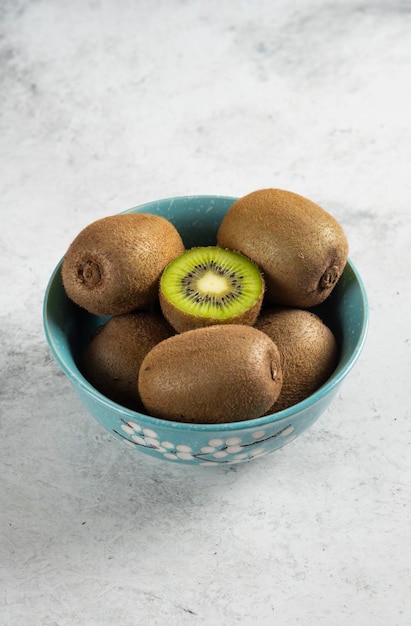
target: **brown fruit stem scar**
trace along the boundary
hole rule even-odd
[[[101,280],[101,274],[99,266],[95,262],[91,261],[87,261],[84,263],[79,265],[77,269],[77,276],[82,283],[86,286],[92,288],[96,286]]]
[[[327,289],[333,286],[337,282],[339,275],[339,267],[334,264],[326,269],[322,276],[320,280],[319,285],[321,289]]]

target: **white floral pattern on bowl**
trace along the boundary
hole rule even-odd
[[[275,438],[280,438],[278,448],[294,440],[296,436],[293,425],[288,423],[272,434],[263,429],[255,431],[251,434],[251,441],[234,435],[227,438],[213,437],[209,439],[196,450],[184,443],[176,443],[163,439],[157,432],[150,428],[146,428],[134,421],[127,421],[122,418],[119,430],[113,430],[114,434],[122,439],[131,446],[140,446],[150,453],[156,453],[171,461],[177,460],[205,465],[214,465],[220,463],[233,464],[251,460],[262,456],[270,451],[273,447],[265,448],[264,443]]]

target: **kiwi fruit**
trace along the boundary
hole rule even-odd
[[[262,416],[274,403],[280,392],[282,380],[279,350],[266,334],[251,326],[239,324],[226,324],[199,328],[175,335],[157,344],[145,357],[140,368],[138,383],[139,393],[147,412],[151,415],[168,420],[195,423],[219,423],[241,421]]]
[[[147,353],[158,343],[174,334],[173,330],[160,314],[144,311],[136,312],[114,316],[96,329],[82,356],[81,369],[83,374],[94,387],[110,399],[128,408],[138,411],[142,408],[137,385],[138,375],[141,364]]]
[[[255,264],[239,253],[213,246],[191,248],[173,260],[165,269],[160,279],[159,300],[163,315],[179,333],[196,328],[218,324],[230,323],[253,325],[260,311],[264,294],[264,282],[260,271]]]
[[[184,251],[184,245],[180,235],[172,223],[162,216],[142,213],[130,213],[104,217],[90,224],[81,231],[70,245],[62,262],[62,280],[67,296],[78,305],[93,314],[101,316],[125,314],[149,304],[158,299],[158,284],[162,271],[170,261]]]
[[[241,252],[259,266],[263,273],[266,285],[266,301],[272,304],[303,308],[312,307],[322,302],[327,298],[338,281],[346,264],[348,255],[348,242],[342,227],[334,217],[317,204],[302,196],[289,191],[278,189],[261,189],[253,192],[235,201],[222,220],[217,235],[218,245]]]
[[[339,352],[335,336],[329,327],[323,322],[319,316],[307,310],[281,307],[274,307],[261,313],[254,327],[267,334],[277,346],[281,357],[281,365],[283,373],[283,383],[279,396],[270,412],[275,412],[289,407],[303,400],[319,388],[330,376],[337,365]]]

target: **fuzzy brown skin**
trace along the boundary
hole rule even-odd
[[[262,313],[254,326],[266,334],[277,346],[280,353],[283,376],[283,385],[277,400],[269,412],[275,412],[289,407],[305,399],[315,391],[329,378],[338,363],[338,349],[335,337],[331,330],[326,326],[318,316],[306,310],[275,307]]]
[[[255,322],[260,312],[263,301],[264,293],[263,289],[260,298],[256,301],[254,305],[241,313],[225,320],[210,318],[188,314],[176,306],[168,300],[160,289],[159,296],[160,305],[164,316],[175,330],[180,333],[190,330],[220,324],[243,324],[252,326]]]
[[[165,266],[185,250],[181,237],[173,225],[163,217],[144,213],[112,215],[93,222],[81,231],[70,245],[62,262],[62,281],[68,297],[80,306],[95,315],[115,315],[127,313],[155,301],[158,296],[158,285],[161,274]]]
[[[138,392],[137,383],[140,366],[147,353],[158,343],[174,334],[173,330],[160,314],[138,311],[138,312],[115,316],[97,329],[83,355],[82,364],[82,373],[95,388],[112,400],[128,408],[138,411],[142,409],[142,404]]]
[[[241,421],[262,416],[274,403],[280,392],[282,381],[282,374],[278,349],[268,336],[252,327],[243,325],[217,325],[193,330],[174,336],[158,344],[148,354],[141,365],[138,386],[140,395],[148,413],[154,416],[174,421],[198,423],[219,423]]]
[[[348,244],[344,231],[335,218],[315,203],[295,193],[278,189],[263,189],[249,194],[238,200],[230,207],[219,228],[217,239],[220,246],[238,251],[247,256],[259,266],[265,277],[267,301],[274,304],[305,308],[314,306],[322,302],[327,298],[338,281],[346,264],[348,256]]]

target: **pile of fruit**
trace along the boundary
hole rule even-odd
[[[328,379],[338,362],[338,347],[334,334],[312,310],[329,296],[341,276],[348,258],[348,243],[342,227],[335,218],[315,203],[292,192],[276,189],[263,189],[251,193],[234,202],[224,217],[218,230],[216,245],[186,249],[176,227],[166,218],[149,213],[120,214],[95,221],[81,231],[68,248],[62,264],[62,280],[68,298],[93,315],[110,317],[94,333],[82,356],[80,367],[83,374],[93,386],[109,398],[126,407],[168,420],[197,423],[233,422],[259,417],[289,407],[309,396]]]

